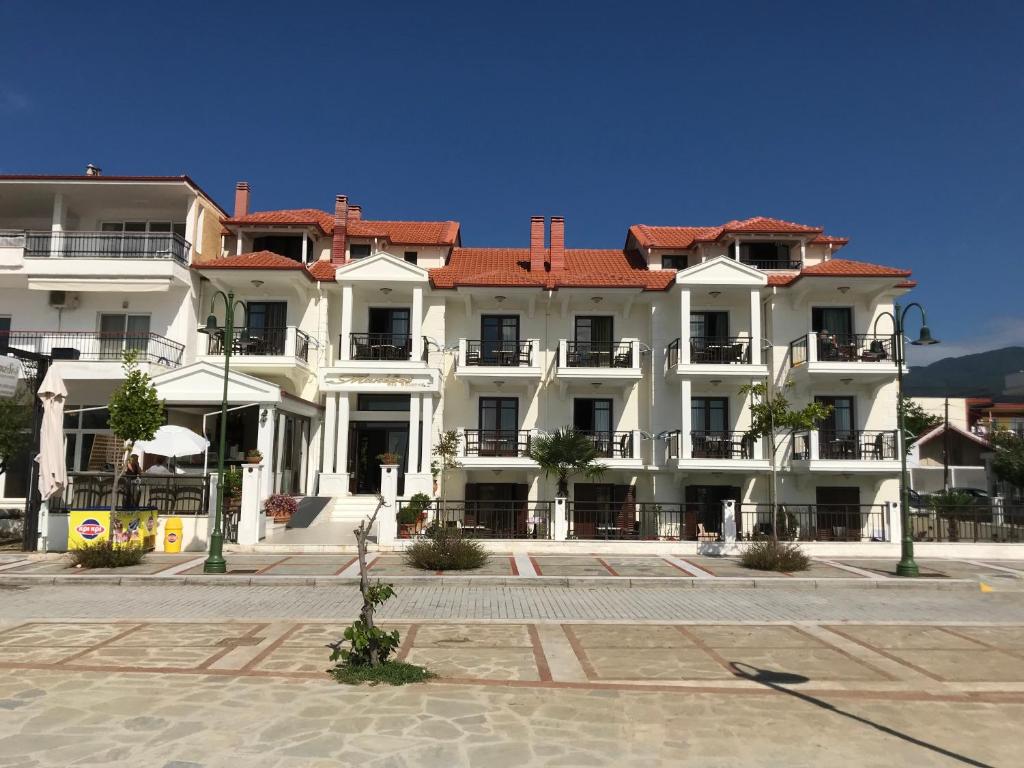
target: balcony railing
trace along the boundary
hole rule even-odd
[[[685,514],[683,505],[625,501],[614,502],[569,501],[567,505],[568,523],[568,537],[572,539],[695,540],[699,530],[696,512]]]
[[[174,368],[181,364],[184,350],[183,345],[159,335],[151,333],[113,333],[78,331],[42,331],[0,330],[0,354],[5,353],[10,347],[38,354],[51,356],[54,360],[73,360],[122,362],[125,351],[136,351],[139,362],[147,362]]]
[[[750,339],[743,337],[690,337],[690,362],[694,364],[750,364]]]
[[[27,232],[25,238],[25,256],[32,257],[102,258],[121,258],[136,259],[169,258],[187,265],[189,259],[190,245],[185,239],[175,233],[82,232],[66,231],[62,232]]]
[[[207,498],[208,488],[207,476],[198,475],[145,475],[139,476],[122,476],[119,482],[118,507],[123,509],[155,507],[160,515],[200,516],[208,514]],[[63,512],[72,509],[110,509],[114,475],[110,472],[69,472],[69,486],[59,502]]]
[[[834,504],[820,504],[806,505],[777,504],[774,516],[770,504],[745,504],[737,504],[737,538],[743,540],[772,536],[773,531],[779,539],[795,541],[887,541],[889,533],[886,505]]]
[[[692,458],[730,459],[754,459],[755,438],[747,433],[738,431],[691,431]]]
[[[741,258],[741,263],[762,270],[800,270],[802,266],[802,262],[798,259],[763,259]]]
[[[532,342],[512,340],[504,341],[476,340],[466,340],[465,366],[496,366],[509,367],[530,366],[532,358]]]
[[[309,335],[293,326],[276,328],[235,329],[232,340],[232,355],[264,357],[271,356],[283,356],[289,354],[290,348],[294,349],[293,355],[297,359],[308,362],[310,346],[316,346],[316,342]],[[208,337],[208,355],[222,355],[224,351],[224,338],[222,333]],[[294,345],[290,344],[294,338]]]
[[[797,433],[794,437],[793,460],[805,460],[812,458],[831,460],[847,460],[868,461],[895,460],[899,458],[897,447],[897,431],[893,430],[880,431],[858,430],[834,431],[818,431],[816,435],[806,432]],[[813,456],[813,445],[815,436],[817,440],[817,457]]]
[[[831,334],[823,333],[813,333],[799,337],[790,343],[791,366],[797,366],[809,362],[847,362],[851,363],[870,362],[894,362],[894,351],[895,337],[890,335],[862,334]],[[809,351],[815,353],[809,358]]]
[[[351,333],[350,338],[350,352],[352,360],[405,361],[410,359],[412,350],[411,336],[407,334],[381,333]]]
[[[910,533],[915,541],[953,542],[998,542],[1017,543],[1024,542],[1024,506],[985,503],[953,506],[933,505],[931,509],[910,510]]]
[[[465,537],[511,539],[551,539],[553,532],[552,514],[553,502],[466,500],[445,501],[433,500],[426,509],[427,518],[423,527],[433,523],[445,528],[458,529]],[[399,502],[399,512],[406,506],[409,502]]]
[[[527,457],[529,452],[531,432],[527,430],[491,430],[465,429],[465,456],[494,457]]]
[[[560,365],[572,368],[584,367],[597,368],[632,368],[636,364],[633,358],[633,343],[628,341],[616,342],[584,341],[567,341],[564,346],[565,350],[564,359],[559,361]]]
[[[633,444],[633,433],[629,431],[598,431],[574,430],[579,434],[586,436],[593,442],[599,457],[606,458],[619,458],[628,459],[634,457]]]

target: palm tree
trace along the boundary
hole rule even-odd
[[[595,461],[599,455],[596,445],[590,437],[570,427],[563,427],[550,434],[542,434],[532,440],[528,453],[529,457],[536,461],[546,476],[556,475],[558,479],[558,487],[557,496],[568,497],[568,478],[574,475],[582,475],[588,478],[597,478],[605,471],[606,466]]]

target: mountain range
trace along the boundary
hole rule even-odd
[[[944,358],[925,366],[912,367],[904,379],[904,388],[907,395],[929,397],[953,396],[957,397],[986,396],[1002,399],[1011,399],[1002,394],[1005,388],[1005,378],[1008,374],[1024,370],[1024,347],[1013,346],[1005,348],[957,357]]]

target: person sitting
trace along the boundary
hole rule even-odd
[[[167,461],[166,457],[160,456],[156,456],[152,465],[146,469],[144,474],[149,475],[168,475],[172,474],[167,465]]]

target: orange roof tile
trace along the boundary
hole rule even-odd
[[[329,261],[319,260],[308,266],[309,273],[317,280],[324,282],[331,282],[335,281],[335,274],[338,266]]]
[[[325,211],[314,209],[283,209],[279,210],[252,212],[243,217],[225,219],[223,223],[228,225],[245,226],[258,226],[309,225],[316,226],[325,234],[333,234],[333,217]]]
[[[831,259],[803,269],[800,273],[800,277],[809,276],[849,276],[872,277],[907,277],[911,276],[911,271],[903,269],[844,259]]]
[[[193,265],[193,269],[199,270],[222,269],[261,270],[295,270],[302,271],[308,279],[314,279],[301,263],[272,252],[264,250],[256,252],[240,254]]]
[[[823,234],[823,228],[805,225],[769,217],[759,216],[743,220],[736,220],[728,222],[722,227],[723,233],[750,233],[783,234],[787,233],[802,234]]]
[[[770,217],[754,217],[748,219],[730,221],[723,225],[711,227],[632,225],[629,230],[641,247],[650,248],[670,248],[688,249],[701,242],[714,242],[729,234],[739,233],[787,234],[816,235],[812,243],[830,243],[841,246],[849,242],[845,239],[824,235],[822,228],[800,224]]]
[[[458,241],[459,223],[454,221],[388,221],[361,220],[348,223],[347,232],[349,237],[385,238],[393,243],[413,245],[440,245],[455,246]]]

